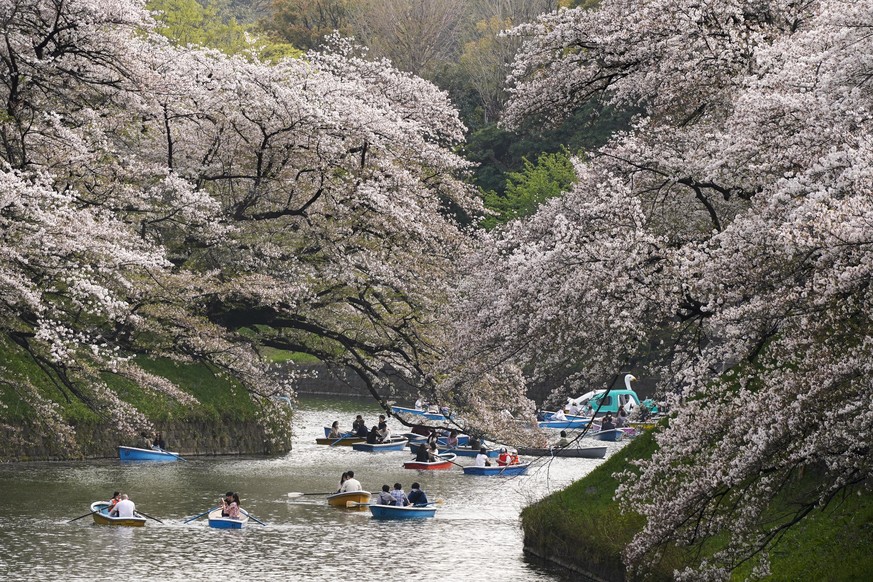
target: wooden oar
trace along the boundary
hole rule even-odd
[[[248,512],[245,510],[241,509],[239,510],[249,518],[262,525],[266,527],[268,525],[258,519]]]
[[[76,518],[69,520],[68,523],[70,523],[88,516],[98,512],[101,510],[99,509],[98,509],[85,514]]]
[[[286,494],[290,498],[296,498],[302,496],[306,496],[315,495],[322,496],[332,495],[337,492],[317,493],[311,493],[309,492],[305,493],[299,492],[290,492]]]
[[[206,515],[212,511],[219,508],[219,506],[215,506],[200,514],[190,518],[183,521],[183,524],[197,519]]]
[[[347,438],[351,438],[355,434],[353,433],[347,433],[349,434],[344,433],[344,434],[337,439],[337,440],[330,444],[330,448],[334,446],[343,440]]]
[[[367,502],[346,501],[346,507],[349,508],[361,507],[370,506],[371,504]]]
[[[145,513],[141,511],[138,510],[137,509],[135,513],[137,513],[149,519],[151,519],[159,523],[163,524],[164,522]]]

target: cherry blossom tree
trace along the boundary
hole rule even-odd
[[[515,365],[529,377],[567,376],[562,393],[584,391],[645,360],[662,393],[682,396],[669,428],[658,434],[659,451],[626,474],[618,495],[624,506],[647,517],[647,525],[625,552],[628,563],[642,572],[668,546],[686,547],[704,559],[677,577],[723,579],[738,565],[752,561],[755,574],[767,573],[767,551],[787,528],[842,493],[869,486],[871,466],[871,414],[873,199],[870,195],[870,61],[873,2],[839,0],[746,2],[741,0],[669,1],[604,0],[596,10],[562,10],[513,31],[525,42],[513,68],[511,100],[504,117],[509,125],[536,118],[551,121],[593,99],[642,110],[631,131],[618,135],[586,161],[576,161],[578,181],[563,197],[550,201],[533,217],[482,236],[481,248],[466,260],[471,275],[458,290],[455,335],[460,347],[445,360],[453,374],[449,392],[462,390],[456,382]],[[788,490],[797,501],[793,514],[774,517],[766,511],[773,500]],[[807,469],[821,477],[805,490],[796,477]],[[480,399],[491,401],[488,386],[480,386]]]
[[[259,404],[268,430],[288,432],[284,409],[270,398],[294,387],[271,371],[259,353],[264,346],[308,352],[336,366],[351,365],[383,401],[386,371],[423,382],[437,351],[432,326],[466,237],[453,217],[477,206],[461,178],[467,164],[452,152],[464,130],[445,95],[428,83],[392,68],[387,62],[367,60],[347,41],[335,37],[330,50],[268,65],[253,54],[228,56],[214,50],[179,47],[153,32],[154,22],[139,0],[109,3],[92,0],[15,0],[0,8],[5,40],[0,55],[4,111],[0,123],[3,169],[3,331],[49,369],[67,394],[115,417],[122,432],[135,432],[148,423],[100,381],[100,374],[115,373],[190,404],[185,392],[137,367],[131,355],[145,354],[205,362],[243,385]]]

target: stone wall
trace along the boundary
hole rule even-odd
[[[291,449],[290,441],[276,446],[267,442],[263,429],[252,420],[242,422],[228,419],[210,420],[187,420],[155,423],[156,429],[162,432],[167,448],[184,456],[227,454],[283,454]],[[78,454],[65,450],[54,435],[45,433],[31,425],[16,427],[0,426],[0,461],[61,460],[71,458],[116,458],[118,445],[146,448],[147,443],[144,439],[120,438],[111,426],[103,424],[81,424],[75,427],[79,450]]]

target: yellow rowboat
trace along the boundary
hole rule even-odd
[[[358,491],[352,492],[339,493],[327,496],[327,501],[329,505],[336,507],[340,507],[344,508],[348,507],[347,502],[352,501],[356,503],[364,504],[368,503],[371,497],[371,493],[366,491]]]
[[[109,515],[109,502],[105,501],[98,501],[91,504],[92,515],[95,524],[100,525],[122,526],[129,527],[141,527],[145,525],[146,519],[135,512],[134,517],[113,517]]]

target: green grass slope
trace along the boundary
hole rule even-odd
[[[583,479],[527,508],[522,513],[525,547],[541,557],[549,557],[605,580],[624,580],[626,573],[620,557],[622,550],[645,523],[640,515],[621,513],[613,498],[618,483],[611,475],[624,469],[631,459],[649,458],[657,446],[651,433],[637,438]],[[774,581],[821,580],[838,581],[873,580],[873,496],[856,491],[835,500],[822,510],[816,511],[787,532],[770,550],[771,574],[765,580]],[[677,548],[668,548],[658,568],[648,573],[651,580],[671,580],[673,570],[685,567],[686,554]],[[733,575],[733,580],[745,580],[750,573],[749,568],[739,568]],[[772,507],[773,512],[788,510],[787,499],[784,507]],[[813,473],[804,477],[809,480],[821,478]]]

